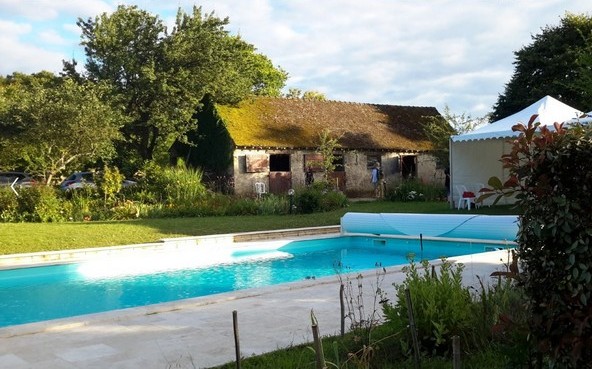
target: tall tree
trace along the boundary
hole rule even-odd
[[[134,6],[119,6],[115,12],[86,20],[79,19],[87,60],[85,65],[89,78],[96,81],[108,81],[113,87],[115,100],[123,107],[127,119],[122,130],[125,141],[124,150],[136,152],[142,160],[151,160],[157,150],[166,150],[175,139],[183,139],[190,128],[195,127],[195,122],[192,118],[204,94],[210,94],[218,103],[236,103],[249,94],[278,94],[288,75],[280,69],[276,69],[266,57],[255,52],[255,48],[238,37],[229,35],[225,28],[229,19],[219,19],[212,14],[202,14],[201,8],[195,6],[191,15],[179,10],[174,27],[169,33],[162,20]]]
[[[92,83],[79,84],[70,79],[63,79],[45,73],[32,76],[15,75],[4,83],[0,90],[3,107],[0,111],[0,126],[2,130],[0,137],[0,163],[9,168],[23,168],[37,177],[42,177],[48,185],[56,175],[67,169],[77,167],[100,158],[109,158],[113,153],[113,140],[118,137],[119,123],[122,117],[103,99],[108,89],[101,85]]]
[[[590,109],[592,105],[592,84],[582,82],[592,80],[592,59],[590,55],[592,48],[592,16],[582,15],[566,14],[559,26],[548,26],[539,34],[533,36],[533,42],[515,53],[516,58],[514,62],[515,70],[511,79],[506,85],[504,93],[499,96],[497,101],[493,108],[492,120],[498,120],[514,113],[548,95],[552,96],[569,105],[582,110]]]

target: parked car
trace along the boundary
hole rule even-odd
[[[27,174],[23,172],[0,172],[0,186],[9,186],[13,184],[20,187],[29,187],[35,184],[35,180]],[[16,179],[16,184],[15,182]]]
[[[94,174],[93,172],[75,172],[67,178],[60,184],[60,188],[65,191],[70,190],[86,187],[97,188],[93,178]],[[136,185],[135,181],[124,179],[122,182],[122,187],[126,187]]]

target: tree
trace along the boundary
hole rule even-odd
[[[228,23],[228,19],[220,19],[211,14],[202,15],[201,8],[195,7],[190,15],[179,10],[174,27],[169,33],[162,20],[134,6],[119,6],[115,12],[109,15],[105,13],[94,19],[78,20],[87,58],[85,66],[88,78],[94,81],[106,81],[112,86],[114,101],[122,106],[127,118],[122,129],[125,142],[120,149],[128,155],[135,151],[141,160],[151,160],[157,151],[166,151],[175,139],[183,139],[186,132],[196,124],[192,118],[203,97],[209,93],[218,103],[236,103],[249,94],[278,94],[288,76],[283,70],[275,68],[265,56],[256,53],[254,47],[235,36],[230,36],[224,28]]]
[[[449,107],[446,104],[442,116],[428,116],[423,118],[426,122],[424,126],[424,133],[431,142],[433,147],[432,153],[436,159],[437,167],[446,168],[449,166],[449,144],[450,136],[470,132],[480,125],[484,124],[488,120],[487,116],[474,118],[469,114],[463,113],[459,115],[451,112]]]
[[[113,140],[118,137],[118,123],[122,118],[105,102],[104,97],[108,90],[104,85],[90,83],[78,84],[70,79],[64,79],[45,73],[31,76],[16,75],[5,81],[2,91],[2,97],[4,108],[0,110],[0,126],[3,132],[0,138],[0,160],[6,167],[20,167],[50,184],[55,175],[71,167],[75,167],[102,158],[109,158],[113,153]]]
[[[514,62],[515,70],[511,80],[506,84],[504,93],[499,96],[497,101],[493,108],[492,121],[498,120],[512,114],[537,101],[546,95],[550,95],[573,107],[583,110],[589,109],[592,104],[592,84],[588,83],[592,80],[592,58],[590,57],[592,49],[592,16],[567,14],[561,21],[560,25],[555,27],[547,26],[540,34],[533,36],[533,42],[515,53],[516,58]]]
[[[317,91],[311,90],[310,91],[306,91],[302,96],[302,99],[305,100],[324,101],[326,100],[326,96],[322,93]]]
[[[290,88],[284,96],[285,98],[292,99],[312,100],[319,101],[325,101],[327,97],[323,93],[313,90],[309,90],[304,92],[297,88]]]

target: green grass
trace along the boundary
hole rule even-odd
[[[338,225],[342,216],[347,212],[409,212],[441,214],[445,213],[460,214],[468,211],[451,209],[446,202],[407,202],[397,203],[385,201],[371,201],[367,202],[353,202],[346,208],[330,212],[301,215],[266,216],[239,216],[217,217],[141,219],[129,221],[50,223],[0,223],[0,254],[9,254],[97,247],[154,242],[162,238],[255,231],[331,225]],[[500,206],[474,210],[470,213],[495,214],[516,214],[515,209]]]

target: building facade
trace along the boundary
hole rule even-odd
[[[305,186],[305,173],[309,166],[316,182],[325,178],[319,147],[323,144],[320,137],[323,132],[337,141],[333,153],[335,171],[329,175],[334,185],[352,197],[365,196],[372,193],[373,187],[370,178],[371,169],[377,162],[381,165],[387,186],[412,178],[426,182],[439,181],[443,176],[442,171],[436,168],[436,161],[430,153],[431,144],[423,131],[428,117],[441,117],[435,108],[350,103],[331,101],[314,101],[297,99],[258,98],[243,102],[237,106],[228,106],[205,104],[203,111],[197,117],[198,125],[196,130],[189,138],[193,145],[176,144],[171,151],[172,157],[182,157],[191,165],[202,168],[211,177],[228,178],[233,193],[247,196],[255,194],[255,183],[263,183],[268,193],[285,194],[289,189]]]

